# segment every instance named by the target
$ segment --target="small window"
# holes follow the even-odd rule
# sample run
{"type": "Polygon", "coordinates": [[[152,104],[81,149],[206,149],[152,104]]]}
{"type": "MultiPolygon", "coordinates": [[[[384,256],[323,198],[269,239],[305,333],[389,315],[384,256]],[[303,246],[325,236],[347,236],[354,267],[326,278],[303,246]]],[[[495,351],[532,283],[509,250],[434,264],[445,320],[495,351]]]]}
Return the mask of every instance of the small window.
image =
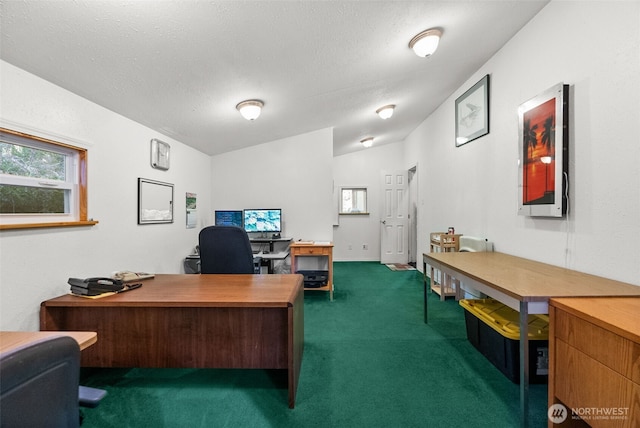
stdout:
{"type": "Polygon", "coordinates": [[[367,189],[360,187],[356,188],[354,187],[346,188],[347,187],[341,189],[340,209],[339,214],[368,214],[367,205],[367,189]]]}
{"type": "Polygon", "coordinates": [[[86,150],[61,143],[6,129],[0,127],[0,228],[17,228],[76,225],[87,221],[86,150]]]}

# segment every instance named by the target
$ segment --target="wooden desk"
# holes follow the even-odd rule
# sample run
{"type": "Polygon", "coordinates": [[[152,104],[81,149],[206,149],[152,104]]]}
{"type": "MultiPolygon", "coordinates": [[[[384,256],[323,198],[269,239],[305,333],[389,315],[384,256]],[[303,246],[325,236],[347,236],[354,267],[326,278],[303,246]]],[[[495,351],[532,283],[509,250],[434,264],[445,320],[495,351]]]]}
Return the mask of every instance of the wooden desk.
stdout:
{"type": "MultiPolygon", "coordinates": [[[[565,298],[551,299],[549,303],[550,328],[549,347],[549,390],[548,401],[549,407],[555,404],[565,405],[567,419],[560,426],[565,427],[585,425],[572,418],[572,409],[593,409],[600,411],[601,415],[582,414],[583,420],[593,427],[640,427],[640,407],[637,402],[640,397],[640,297],[603,298],[565,298]]],[[[556,426],[549,420],[548,427],[556,426]]]]}
{"type": "Polygon", "coordinates": [[[82,353],[82,365],[90,367],[153,367],[282,369],[288,372],[289,407],[294,408],[304,344],[304,299],[301,275],[185,275],[156,275],[154,279],[144,280],[142,288],[97,299],[89,299],[68,295],[46,301],[41,304],[40,317],[40,330],[90,330],[99,332],[100,342],[82,353]]]}
{"type": "Polygon", "coordinates": [[[97,333],[88,331],[49,332],[33,332],[11,331],[0,331],[0,353],[6,352],[18,347],[24,346],[37,341],[47,338],[65,336],[69,336],[76,340],[81,350],[83,350],[97,342],[97,333]]]}
{"type": "MultiPolygon", "coordinates": [[[[529,346],[526,326],[529,313],[534,314],[547,314],[549,298],[559,297],[610,296],[640,296],[640,287],[543,263],[496,252],[451,252],[449,253],[423,253],[423,263],[434,266],[459,280],[462,288],[469,286],[500,301],[510,307],[520,312],[520,380],[521,424],[526,427],[528,412],[529,366],[529,346]]],[[[427,322],[427,304],[425,283],[424,315],[427,322]]]]}

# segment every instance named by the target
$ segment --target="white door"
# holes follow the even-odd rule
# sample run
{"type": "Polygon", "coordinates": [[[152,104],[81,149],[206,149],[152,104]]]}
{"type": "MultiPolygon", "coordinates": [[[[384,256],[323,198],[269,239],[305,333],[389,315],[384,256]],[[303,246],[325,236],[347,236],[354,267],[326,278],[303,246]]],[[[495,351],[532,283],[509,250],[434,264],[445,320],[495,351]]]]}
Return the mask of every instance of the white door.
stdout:
{"type": "Polygon", "coordinates": [[[406,171],[382,172],[382,195],[381,199],[382,203],[381,222],[381,254],[380,259],[382,264],[395,263],[408,263],[408,228],[407,207],[408,209],[407,192],[408,188],[407,181],[407,171],[406,171]]]}

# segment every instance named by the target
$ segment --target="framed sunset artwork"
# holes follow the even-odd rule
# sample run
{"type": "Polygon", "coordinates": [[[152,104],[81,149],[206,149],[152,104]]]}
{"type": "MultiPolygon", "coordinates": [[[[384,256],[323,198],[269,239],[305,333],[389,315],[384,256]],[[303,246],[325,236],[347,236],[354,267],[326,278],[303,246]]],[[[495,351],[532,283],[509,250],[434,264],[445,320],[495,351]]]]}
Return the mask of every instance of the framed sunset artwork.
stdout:
{"type": "Polygon", "coordinates": [[[559,83],[521,105],[518,110],[519,124],[519,158],[518,167],[519,201],[518,214],[527,216],[562,217],[567,213],[568,181],[568,105],[569,85],[559,83]]]}

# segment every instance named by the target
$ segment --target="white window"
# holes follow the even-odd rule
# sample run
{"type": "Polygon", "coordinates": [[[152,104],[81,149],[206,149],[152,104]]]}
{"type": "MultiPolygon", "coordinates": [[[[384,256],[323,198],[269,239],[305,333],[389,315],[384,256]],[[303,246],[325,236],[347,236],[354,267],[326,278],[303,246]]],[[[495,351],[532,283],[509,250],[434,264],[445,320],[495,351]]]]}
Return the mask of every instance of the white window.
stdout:
{"type": "Polygon", "coordinates": [[[367,189],[363,187],[345,187],[341,189],[340,209],[339,214],[368,214],[367,205],[367,189]]]}
{"type": "Polygon", "coordinates": [[[86,161],[86,150],[61,143],[6,129],[0,128],[0,228],[35,227],[58,225],[63,226],[74,225],[87,220],[86,161]]]}

